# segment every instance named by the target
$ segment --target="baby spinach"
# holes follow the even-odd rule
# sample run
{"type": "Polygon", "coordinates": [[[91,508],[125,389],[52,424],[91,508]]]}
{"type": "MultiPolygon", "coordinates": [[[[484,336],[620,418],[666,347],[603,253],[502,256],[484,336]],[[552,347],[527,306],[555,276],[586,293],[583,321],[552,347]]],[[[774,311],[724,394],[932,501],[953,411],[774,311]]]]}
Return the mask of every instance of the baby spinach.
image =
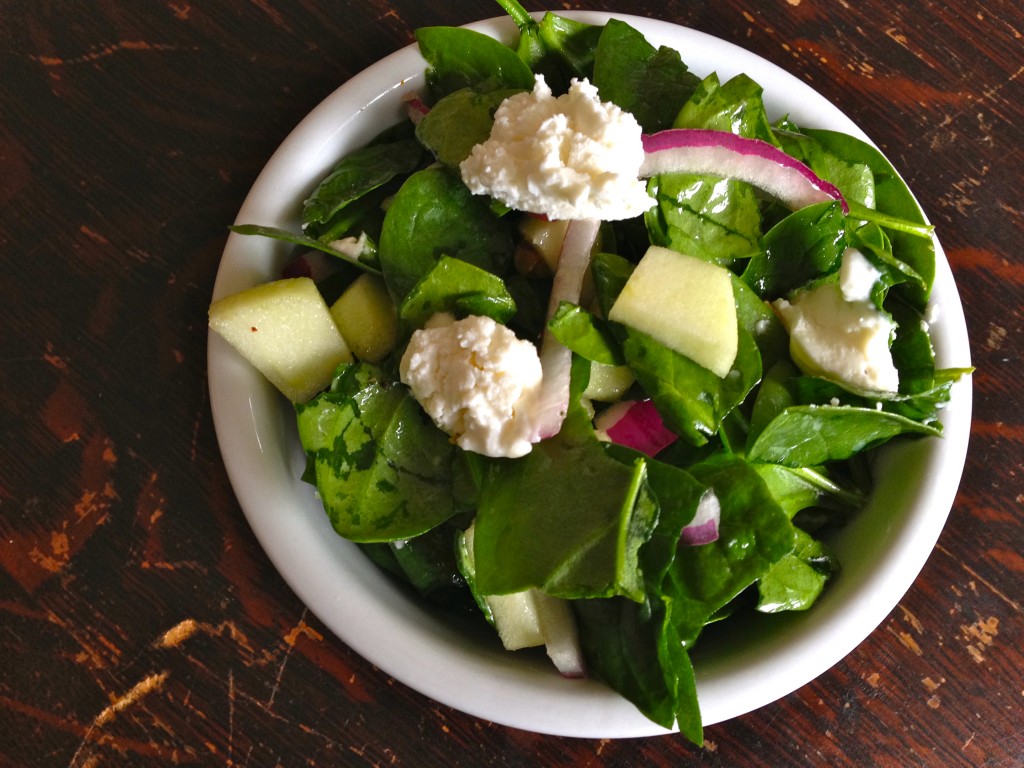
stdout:
{"type": "Polygon", "coordinates": [[[688,648],[693,645],[705,624],[721,609],[765,574],[773,564],[792,551],[796,542],[796,532],[783,509],[776,503],[762,479],[748,463],[735,456],[719,455],[690,467],[689,471],[697,481],[713,489],[721,507],[718,539],[712,543],[696,546],[680,546],[663,582],[662,591],[672,603],[671,617],[683,647],[688,648]]]}
{"type": "Polygon", "coordinates": [[[615,19],[610,19],[601,33],[594,56],[593,84],[597,87],[602,100],[612,102],[635,117],[646,134],[670,128],[683,103],[692,95],[700,80],[688,70],[677,51],[666,47],[654,48],[641,33],[626,23],[615,19]]]}
{"type": "MultiPolygon", "coordinates": [[[[906,184],[882,153],[862,140],[839,132],[816,129],[804,129],[805,134],[815,139],[824,149],[848,162],[863,164],[870,168],[875,178],[877,212],[886,213],[912,224],[926,225],[924,215],[906,184]]],[[[935,275],[935,250],[931,237],[921,237],[929,231],[919,227],[914,231],[902,231],[898,229],[890,229],[889,234],[895,251],[899,252],[901,257],[923,280],[924,286],[909,284],[901,290],[906,293],[910,302],[920,309],[924,309],[935,275]]],[[[870,212],[861,212],[870,216],[870,212]]]]}
{"type": "Polygon", "coordinates": [[[428,64],[426,79],[432,95],[437,99],[463,88],[480,86],[485,90],[508,88],[519,90],[532,90],[534,83],[533,71],[509,47],[491,37],[471,29],[442,26],[418,28],[415,33],[421,54],[428,64]]]}
{"type": "Polygon", "coordinates": [[[785,555],[769,567],[767,571],[758,581],[757,587],[758,595],[757,610],[766,613],[776,613],[784,611],[805,610],[811,607],[823,590],[827,581],[839,567],[827,545],[795,527],[796,543],[793,551],[785,555]]]}
{"type": "Polygon", "coordinates": [[[787,295],[791,291],[817,278],[838,271],[846,246],[845,217],[838,202],[828,202],[808,206],[792,213],[769,230],[762,240],[763,250],[750,260],[742,275],[743,279],[762,299],[771,300],[787,295]]]}
{"type": "Polygon", "coordinates": [[[842,460],[879,445],[898,435],[917,434],[936,436],[940,434],[938,429],[903,416],[871,408],[824,405],[797,405],[785,409],[768,424],[750,447],[748,458],[752,461],[774,462],[792,467],[814,466],[828,462],[842,460]]]}
{"type": "Polygon", "coordinates": [[[409,174],[419,165],[424,154],[423,146],[415,140],[409,139],[387,143],[372,144],[345,157],[317,187],[303,205],[302,222],[304,229],[310,225],[324,225],[344,207],[395,178],[409,174]]]}
{"type": "Polygon", "coordinates": [[[256,235],[278,240],[301,246],[305,248],[320,251],[353,265],[365,271],[380,274],[380,269],[375,259],[365,258],[361,256],[355,258],[337,250],[329,244],[314,238],[295,234],[289,230],[262,225],[245,224],[229,226],[230,231],[247,236],[256,235]]]}
{"type": "Polygon", "coordinates": [[[626,361],[620,345],[608,323],[576,305],[562,301],[547,326],[558,340],[575,353],[588,360],[607,365],[623,365],[626,361]]]}
{"type": "Polygon", "coordinates": [[[457,496],[459,459],[447,435],[436,427],[404,386],[389,380],[379,368],[361,362],[343,367],[329,389],[308,403],[296,405],[300,440],[310,463],[309,473],[314,478],[335,531],[354,542],[373,542],[407,539],[426,532],[466,507],[468,500],[457,496]]]}
{"type": "Polygon", "coordinates": [[[743,328],[739,328],[739,348],[733,370],[723,379],[691,360],[659,343],[649,336],[633,329],[627,329],[623,349],[626,360],[639,382],[650,395],[669,428],[696,446],[704,445],[718,430],[725,416],[743,401],[761,377],[761,362],[757,347],[750,334],[743,328]]]}
{"type": "Polygon", "coordinates": [[[439,312],[450,312],[459,317],[470,315],[480,315],[490,317],[500,323],[506,323],[516,312],[516,304],[501,278],[467,262],[443,255],[412,289],[402,302],[398,310],[399,318],[404,321],[413,329],[422,327],[430,317],[439,312]]]}
{"type": "Polygon", "coordinates": [[[557,597],[582,598],[622,595],[634,600],[643,600],[643,586],[636,553],[654,525],[654,509],[645,493],[646,466],[642,458],[628,464],[611,458],[595,435],[589,416],[576,397],[571,404],[560,433],[537,444],[527,456],[514,461],[495,461],[484,480],[477,512],[474,542],[477,586],[483,594],[504,594],[533,587],[557,597]]]}
{"type": "Polygon", "coordinates": [[[439,167],[431,167],[415,173],[408,178],[393,198],[385,216],[379,246],[379,255],[384,278],[393,297],[401,301],[442,255],[458,258],[499,275],[506,274],[514,252],[510,224],[493,213],[484,197],[472,195],[458,177],[439,167]]]}
{"type": "Polygon", "coordinates": [[[416,139],[434,154],[437,160],[457,172],[459,164],[470,154],[474,146],[487,140],[492,129],[495,111],[505,99],[522,91],[508,88],[486,91],[466,87],[441,98],[422,119],[416,127],[416,139]]]}

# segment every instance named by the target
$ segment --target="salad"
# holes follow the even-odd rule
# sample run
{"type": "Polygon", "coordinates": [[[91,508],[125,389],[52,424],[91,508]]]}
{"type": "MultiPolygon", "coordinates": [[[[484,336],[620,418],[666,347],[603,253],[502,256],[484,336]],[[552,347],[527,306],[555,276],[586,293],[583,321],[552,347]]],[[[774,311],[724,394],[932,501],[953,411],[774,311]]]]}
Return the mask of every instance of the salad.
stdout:
{"type": "MultiPolygon", "coordinates": [[[[466,29],[435,27],[417,33],[429,89],[408,100],[409,119],[343,159],[303,205],[301,233],[243,224],[234,231],[296,242],[300,251],[282,280],[214,302],[210,326],[224,335],[293,401],[308,468],[334,528],[430,601],[469,609],[493,624],[506,648],[543,645],[562,674],[601,678],[656,722],[700,742],[700,713],[689,652],[706,626],[739,612],[807,610],[840,567],[826,546],[827,532],[860,508],[871,491],[871,451],[891,438],[940,435],[939,412],[961,370],[936,370],[927,331],[927,301],[935,266],[931,232],[902,182],[878,151],[854,138],[767,118],[758,85],[742,75],[726,82],[692,74],[676,51],[655,48],[623,21],[594,27],[550,13],[536,22],[515,3],[501,2],[521,30],[515,48],[466,29]],[[613,193],[608,207],[550,214],[545,190],[539,206],[492,178],[467,183],[461,166],[494,132],[503,106],[529,98],[566,117],[573,109],[550,105],[575,93],[581,109],[616,109],[638,125],[612,142],[616,156],[641,148],[631,181],[641,186],[649,207],[619,217],[613,193]],[[471,384],[440,384],[461,362],[455,349],[471,349],[471,384]]],[[[592,202],[595,183],[561,185],[570,201],[592,202]]],[[[605,123],[590,131],[568,126],[600,145],[605,123]]]]}

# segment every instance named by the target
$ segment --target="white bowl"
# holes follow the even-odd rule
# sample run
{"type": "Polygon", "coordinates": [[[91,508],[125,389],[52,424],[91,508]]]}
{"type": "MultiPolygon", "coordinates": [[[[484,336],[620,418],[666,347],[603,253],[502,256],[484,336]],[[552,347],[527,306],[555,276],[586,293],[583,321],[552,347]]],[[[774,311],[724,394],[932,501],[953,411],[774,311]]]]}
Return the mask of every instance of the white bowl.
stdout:
{"type": "MultiPolygon", "coordinates": [[[[665,733],[625,700],[596,681],[563,680],[541,656],[503,651],[495,640],[430,612],[387,579],[351,544],[335,534],[312,488],[299,480],[304,464],[291,407],[217,335],[210,333],[208,365],[212,412],[223,459],[240,505],[270,559],[299,597],[342,641],[397,680],[446,705],[487,720],[535,732],[593,738],[632,737],[665,733]]],[[[971,413],[971,383],[967,377],[953,387],[952,401],[944,412],[945,437],[901,444],[885,450],[873,501],[831,542],[844,569],[810,612],[758,618],[718,635],[713,649],[698,645],[694,655],[702,715],[706,726],[735,717],[788,695],[841,660],[885,619],[919,574],[948,516],[964,465],[971,413]]],[[[268,162],[238,214],[237,221],[297,229],[300,204],[337,160],[402,118],[401,95],[422,89],[424,61],[411,46],[384,59],[341,86],[298,125],[268,162]]],[[[663,22],[615,14],[644,33],[653,44],[675,47],[699,77],[717,71],[722,80],[744,72],[763,85],[770,118],[789,114],[798,125],[838,130],[867,138],[851,120],[805,83],[748,51],[705,34],[663,22]]],[[[268,239],[230,235],[213,289],[215,299],[276,277],[290,248],[268,239]]],[[[931,328],[941,366],[969,366],[969,347],[962,308],[948,263],[940,248],[933,299],[939,318],[931,328]]],[[[473,28],[507,40],[515,36],[514,24],[503,18],[474,23],[473,28]]],[[[605,23],[610,14],[583,12],[566,14],[588,23],[605,23]]]]}

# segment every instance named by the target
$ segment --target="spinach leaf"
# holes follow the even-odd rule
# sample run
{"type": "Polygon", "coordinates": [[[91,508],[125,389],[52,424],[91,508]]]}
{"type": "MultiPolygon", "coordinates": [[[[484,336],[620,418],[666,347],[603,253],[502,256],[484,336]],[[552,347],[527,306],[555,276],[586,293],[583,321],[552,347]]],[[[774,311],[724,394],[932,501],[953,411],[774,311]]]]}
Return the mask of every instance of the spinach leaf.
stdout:
{"type": "Polygon", "coordinates": [[[643,600],[643,588],[637,552],[649,535],[656,511],[645,494],[646,464],[641,458],[630,465],[611,458],[596,437],[589,416],[574,396],[560,433],[537,444],[527,456],[512,462],[495,462],[484,482],[476,518],[474,543],[477,587],[484,594],[504,594],[535,587],[551,595],[571,599],[622,595],[634,600],[643,600]]]}
{"type": "MultiPolygon", "coordinates": [[[[557,63],[558,70],[562,76],[593,79],[592,74],[594,55],[603,28],[568,18],[548,11],[543,17],[538,28],[538,35],[549,55],[549,60],[553,58],[557,63]]],[[[560,78],[549,84],[553,88],[567,88],[569,82],[560,78]]],[[[541,71],[545,71],[544,61],[540,61],[541,71]]]]}
{"type": "Polygon", "coordinates": [[[894,256],[890,240],[878,224],[868,223],[847,232],[849,245],[859,250],[881,274],[875,287],[872,292],[872,298],[877,307],[882,308],[889,290],[892,286],[908,282],[913,283],[916,290],[925,290],[924,280],[909,265],[894,256]]]}
{"type": "Polygon", "coordinates": [[[654,176],[648,182],[648,192],[658,204],[645,212],[644,217],[652,243],[727,266],[758,252],[761,233],[761,216],[757,200],[752,187],[744,182],[705,175],[677,173],[654,176]]]}
{"type": "MultiPolygon", "coordinates": [[[[647,597],[646,602],[638,603],[620,598],[578,601],[575,605],[581,631],[580,636],[588,666],[593,673],[635,704],[647,716],[668,729],[677,723],[681,732],[697,744],[701,739],[701,722],[692,666],[671,617],[673,601],[663,595],[662,585],[679,549],[680,530],[692,519],[700,499],[707,488],[684,470],[656,460],[648,460],[648,487],[658,507],[658,521],[650,539],[641,547],[639,555],[647,597]]],[[[639,455],[621,446],[609,446],[608,451],[626,462],[639,455]]]]}
{"type": "MultiPolygon", "coordinates": [[[[878,211],[921,225],[926,224],[923,213],[906,184],[886,158],[875,148],[862,140],[838,132],[805,128],[804,133],[813,138],[828,152],[850,163],[860,163],[869,167],[874,175],[876,194],[876,207],[878,211]]],[[[894,252],[924,280],[924,288],[910,283],[899,290],[905,293],[910,304],[923,311],[935,276],[935,252],[932,240],[914,233],[889,230],[894,252]]]]}
{"type": "Polygon", "coordinates": [[[606,322],[578,306],[567,302],[562,302],[547,325],[557,340],[577,354],[588,360],[606,365],[623,365],[626,361],[620,345],[606,322]]]}
{"type": "Polygon", "coordinates": [[[514,248],[510,225],[492,212],[485,197],[473,196],[457,177],[442,168],[431,167],[415,173],[406,180],[393,199],[385,216],[379,246],[379,256],[384,277],[392,296],[400,302],[442,255],[458,258],[499,275],[505,274],[510,266],[514,248]]]}
{"type": "Polygon", "coordinates": [[[801,133],[795,127],[790,130],[777,128],[774,133],[777,142],[786,153],[801,161],[819,176],[835,185],[847,201],[854,201],[868,207],[875,207],[875,191],[874,176],[867,164],[846,161],[825,150],[817,140],[801,133]]]}
{"type": "Polygon", "coordinates": [[[901,434],[939,435],[941,430],[899,415],[869,408],[823,405],[798,405],[785,409],[769,423],[753,443],[748,453],[748,460],[778,463],[792,467],[816,466],[831,461],[846,459],[864,450],[875,447],[901,434]]]}
{"type": "Polygon", "coordinates": [[[295,406],[300,439],[326,511],[337,533],[355,542],[389,541],[410,538],[428,531],[464,508],[470,500],[457,497],[459,464],[450,438],[433,424],[405,387],[387,379],[379,369],[363,362],[342,367],[331,388],[308,403],[295,406]]]}
{"type": "Polygon", "coordinates": [[[704,625],[721,609],[765,574],[772,565],[793,550],[796,538],[795,530],[784,511],[775,501],[758,473],[742,459],[723,454],[691,467],[689,471],[698,481],[712,488],[720,503],[719,539],[706,545],[680,547],[663,584],[664,595],[673,602],[671,617],[684,647],[691,647],[704,625]]]}
{"type": "Polygon", "coordinates": [[[580,630],[580,640],[588,668],[593,674],[631,702],[648,718],[668,729],[677,724],[681,733],[697,745],[702,743],[702,725],[692,664],[671,618],[671,603],[658,601],[647,604],[639,604],[623,598],[575,601],[574,606],[580,630]]]}
{"type": "Polygon", "coordinates": [[[772,496],[791,520],[805,510],[816,507],[847,513],[860,509],[866,501],[866,496],[858,490],[852,490],[843,486],[827,474],[824,468],[801,467],[797,468],[788,467],[778,464],[755,464],[754,468],[766,484],[772,496]]]}
{"type": "Polygon", "coordinates": [[[781,360],[788,359],[789,336],[781,322],[767,303],[762,300],[744,281],[733,274],[732,281],[733,291],[740,325],[750,333],[755,341],[761,356],[763,369],[767,370],[781,360]]]}
{"type": "Polygon", "coordinates": [[[354,152],[339,162],[328,176],[323,179],[303,206],[302,217],[303,227],[325,224],[344,207],[395,178],[409,174],[419,165],[423,156],[423,149],[417,141],[410,139],[378,144],[372,144],[354,152]]]}
{"type": "Polygon", "coordinates": [[[595,53],[593,81],[603,101],[613,102],[636,118],[645,133],[653,133],[670,127],[683,104],[698,87],[700,80],[688,70],[677,51],[666,47],[656,48],[647,41],[643,34],[621,20],[610,19],[601,33],[595,53]]]}
{"type": "Polygon", "coordinates": [[[793,380],[793,388],[798,402],[804,404],[832,402],[868,409],[879,409],[941,429],[938,421],[942,407],[949,401],[951,385],[966,371],[959,369],[946,369],[939,371],[932,371],[928,379],[931,383],[928,388],[913,387],[906,393],[877,393],[861,391],[823,379],[810,377],[798,377],[793,380]]]}
{"type": "Polygon", "coordinates": [[[533,90],[534,74],[515,52],[499,41],[485,34],[469,29],[444,26],[418,28],[415,33],[420,51],[428,65],[426,78],[431,94],[437,99],[466,87],[480,86],[484,90],[507,88],[519,90],[533,90]]]}
{"type": "Polygon", "coordinates": [[[784,611],[805,610],[811,607],[821,593],[827,581],[839,567],[828,546],[796,527],[796,544],[794,550],[771,565],[767,572],[758,580],[758,595],[757,610],[764,613],[776,613],[784,611]]]}
{"type": "Polygon", "coordinates": [[[500,278],[467,262],[443,255],[429,271],[412,289],[400,305],[398,313],[400,318],[414,328],[421,328],[430,317],[439,312],[450,312],[458,316],[477,315],[488,316],[500,323],[506,323],[516,312],[516,304],[500,278]]]}
{"type": "Polygon", "coordinates": [[[763,100],[763,88],[745,74],[737,75],[722,85],[717,75],[713,73],[702,80],[689,100],[682,106],[673,124],[675,128],[700,128],[723,131],[750,138],[757,138],[772,144],[778,144],[765,110],[763,100]]]}
{"type": "Polygon", "coordinates": [[[717,432],[725,416],[743,401],[762,375],[760,356],[753,338],[740,326],[738,352],[733,370],[723,379],[698,364],[661,344],[649,336],[633,329],[627,329],[623,349],[628,364],[641,384],[651,397],[668,427],[694,445],[702,446],[717,432]]]}
{"type": "Polygon", "coordinates": [[[601,314],[606,317],[625,284],[635,268],[635,264],[616,254],[601,252],[592,257],[591,268],[601,314]]]}
{"type": "Polygon", "coordinates": [[[509,89],[504,89],[482,92],[473,88],[463,88],[440,99],[423,118],[416,127],[416,138],[432,152],[438,161],[457,172],[460,164],[471,152],[474,146],[487,140],[492,128],[495,111],[505,99],[522,91],[509,89]]]}
{"type": "Polygon", "coordinates": [[[364,260],[362,256],[354,258],[333,248],[328,244],[316,239],[301,235],[297,235],[287,230],[279,228],[260,225],[244,224],[231,226],[229,230],[238,234],[250,236],[255,235],[267,237],[323,252],[355,266],[365,271],[380,274],[379,266],[369,259],[364,260]]]}
{"type": "Polygon", "coordinates": [[[752,258],[742,274],[743,280],[763,299],[774,300],[814,279],[838,271],[846,246],[845,217],[838,202],[827,202],[809,206],[794,212],[777,224],[763,238],[763,251],[752,258]]]}

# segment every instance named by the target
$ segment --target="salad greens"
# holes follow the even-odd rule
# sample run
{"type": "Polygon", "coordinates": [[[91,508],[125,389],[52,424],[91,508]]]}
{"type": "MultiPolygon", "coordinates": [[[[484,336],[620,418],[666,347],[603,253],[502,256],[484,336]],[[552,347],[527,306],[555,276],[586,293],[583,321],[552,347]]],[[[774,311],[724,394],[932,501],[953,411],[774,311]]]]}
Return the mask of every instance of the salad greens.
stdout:
{"type": "Polygon", "coordinates": [[[770,142],[840,188],[851,208],[825,202],[792,212],[758,195],[750,185],[707,175],[663,174],[648,181],[656,205],[642,218],[603,224],[601,252],[592,259],[593,303],[560,305],[546,327],[574,353],[569,411],[561,430],[520,459],[494,459],[462,451],[430,421],[398,376],[401,347],[378,363],[342,364],[330,389],[296,408],[300,437],[309,460],[305,479],[317,485],[334,528],[427,596],[470,594],[454,553],[459,534],[475,517],[473,597],[536,589],[571,600],[588,671],[624,695],[654,721],[701,742],[700,713],[689,652],[708,623],[750,607],[765,613],[808,609],[840,568],[822,536],[856,512],[871,492],[865,453],[894,438],[941,435],[939,412],[961,370],[937,370],[923,318],[935,267],[930,230],[901,179],[878,151],[854,137],[768,120],[759,84],[742,75],[725,82],[691,73],[677,51],[656,47],[622,20],[596,27],[550,13],[536,21],[513,0],[498,0],[520,28],[519,41],[511,47],[479,33],[444,26],[420,29],[416,37],[427,64],[428,110],[419,122],[382,130],[379,140],[341,160],[304,205],[302,236],[249,225],[235,231],[271,236],[339,255],[331,243],[346,236],[366,238],[358,266],[382,274],[407,338],[437,312],[488,315],[534,341],[542,328],[551,279],[515,269],[523,215],[466,190],[456,166],[489,131],[495,108],[510,94],[532,89],[536,72],[559,94],[573,77],[589,77],[603,98],[634,114],[646,133],[671,127],[715,129],[770,142]],[[870,300],[899,323],[891,351],[902,382],[899,393],[880,394],[801,374],[789,356],[787,335],[766,302],[811,285],[836,280],[842,255],[851,245],[861,250],[880,274],[870,300]],[[644,334],[604,319],[640,256],[651,243],[679,250],[732,269],[740,345],[733,373],[723,379],[644,334]],[[635,378],[627,396],[651,399],[678,441],[653,457],[599,438],[592,412],[606,407],[583,398],[593,364],[628,366],[635,378]],[[688,547],[679,538],[710,492],[721,507],[716,540],[688,547]]]}

